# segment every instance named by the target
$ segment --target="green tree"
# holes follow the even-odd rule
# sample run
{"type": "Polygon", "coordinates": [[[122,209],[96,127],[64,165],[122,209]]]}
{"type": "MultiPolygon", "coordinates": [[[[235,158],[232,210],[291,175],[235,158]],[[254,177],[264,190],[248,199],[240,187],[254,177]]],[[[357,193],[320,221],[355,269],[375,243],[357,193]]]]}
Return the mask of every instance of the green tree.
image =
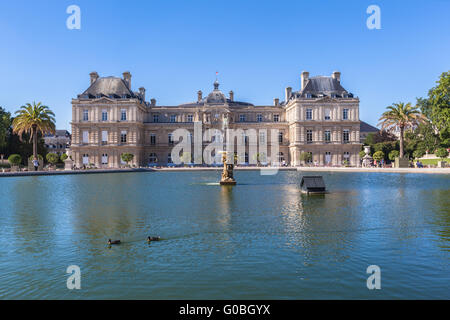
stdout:
{"type": "Polygon", "coordinates": [[[300,161],[304,161],[302,162],[306,163],[312,160],[312,156],[311,153],[307,152],[301,152],[300,157],[300,161]]]}
{"type": "Polygon", "coordinates": [[[382,152],[384,151],[378,151],[373,154],[373,159],[377,161],[377,162],[382,160],[383,158],[384,160],[385,154],[382,152]]]}
{"type": "Polygon", "coordinates": [[[121,159],[128,165],[129,162],[133,160],[134,156],[133,154],[129,153],[124,153],[122,154],[121,155],[121,159]]]}
{"type": "Polygon", "coordinates": [[[46,159],[50,164],[55,165],[59,160],[59,156],[57,154],[53,153],[49,153],[46,155],[46,159]]]}
{"type": "Polygon", "coordinates": [[[412,106],[411,103],[403,103],[399,102],[387,107],[388,110],[383,113],[379,120],[382,130],[393,131],[399,132],[400,150],[399,152],[401,159],[404,155],[404,131],[426,121],[426,117],[418,110],[418,106],[412,106]]]}
{"type": "Polygon", "coordinates": [[[443,146],[447,147],[450,146],[450,71],[441,74],[436,86],[429,90],[427,100],[419,98],[418,101],[421,105],[423,112],[427,115],[439,132],[439,136],[442,142],[443,146]]]}
{"type": "Polygon", "coordinates": [[[361,150],[359,153],[360,159],[362,159],[365,155],[365,151],[361,150]]]}
{"type": "Polygon", "coordinates": [[[18,154],[14,154],[10,155],[8,159],[9,163],[13,166],[17,166],[21,163],[22,159],[22,157],[18,154]]]}
{"type": "Polygon", "coordinates": [[[449,155],[449,153],[446,148],[440,148],[436,150],[435,155],[440,158],[444,159],[445,158],[449,155]]]}
{"type": "Polygon", "coordinates": [[[48,107],[41,104],[41,102],[37,103],[33,102],[33,105],[28,103],[16,112],[17,117],[15,117],[12,124],[14,133],[16,133],[21,140],[24,133],[28,133],[30,136],[30,141],[33,140],[33,157],[37,157],[38,153],[38,133],[44,135],[47,133],[55,133],[55,115],[48,107]]]}
{"type": "Polygon", "coordinates": [[[61,162],[64,162],[67,158],[68,160],[68,155],[65,153],[63,153],[60,157],[61,162]]]}
{"type": "Polygon", "coordinates": [[[2,151],[1,150],[5,148],[7,144],[7,139],[9,131],[10,128],[12,123],[11,114],[1,107],[0,108],[0,153],[2,153],[2,151]]]}
{"type": "Polygon", "coordinates": [[[399,157],[399,151],[397,150],[392,150],[388,155],[389,160],[394,161],[395,159],[395,158],[399,157]]]}

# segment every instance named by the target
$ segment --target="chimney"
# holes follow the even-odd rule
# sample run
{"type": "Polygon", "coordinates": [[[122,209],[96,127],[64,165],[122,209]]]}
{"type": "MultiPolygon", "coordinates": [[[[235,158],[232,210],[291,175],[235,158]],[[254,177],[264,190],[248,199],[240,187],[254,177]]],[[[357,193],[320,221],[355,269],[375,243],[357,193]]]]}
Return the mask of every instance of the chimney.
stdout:
{"type": "Polygon", "coordinates": [[[341,73],[337,71],[334,71],[332,74],[332,78],[338,80],[336,81],[340,82],[341,73]]]}
{"type": "Polygon", "coordinates": [[[279,104],[279,98],[276,98],[272,101],[274,101],[274,106],[278,106],[279,104]]]}
{"type": "Polygon", "coordinates": [[[145,97],[146,89],[144,87],[140,87],[139,90],[140,96],[141,96],[143,101],[145,101],[145,97]]]}
{"type": "Polygon", "coordinates": [[[95,72],[91,72],[90,75],[90,81],[92,85],[99,77],[98,73],[94,71],[95,72]]]}
{"type": "Polygon", "coordinates": [[[285,100],[286,104],[288,102],[290,98],[292,93],[292,89],[291,87],[287,87],[285,90],[285,100]]]}
{"type": "Polygon", "coordinates": [[[197,93],[198,98],[198,102],[200,102],[202,99],[202,92],[200,89],[197,93]]]}
{"type": "Polygon", "coordinates": [[[131,89],[131,77],[132,77],[130,72],[127,71],[123,73],[123,79],[127,85],[128,88],[131,89]]]}
{"type": "Polygon", "coordinates": [[[156,99],[152,98],[150,101],[151,102],[151,106],[156,106],[156,99]]]}
{"type": "Polygon", "coordinates": [[[234,101],[234,93],[231,89],[231,91],[229,91],[229,96],[231,101],[234,101]]]}
{"type": "Polygon", "coordinates": [[[309,72],[305,71],[304,70],[301,74],[301,90],[303,90],[304,89],[309,78],[309,72]]]}

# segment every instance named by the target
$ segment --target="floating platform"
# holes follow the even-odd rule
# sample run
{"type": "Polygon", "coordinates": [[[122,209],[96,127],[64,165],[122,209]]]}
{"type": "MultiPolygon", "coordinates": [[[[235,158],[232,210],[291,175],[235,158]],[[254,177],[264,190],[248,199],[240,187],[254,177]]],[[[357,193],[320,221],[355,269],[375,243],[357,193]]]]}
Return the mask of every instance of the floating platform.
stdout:
{"type": "Polygon", "coordinates": [[[327,193],[324,181],[322,176],[303,176],[301,182],[300,186],[301,188],[301,192],[307,194],[323,194],[327,193]]]}

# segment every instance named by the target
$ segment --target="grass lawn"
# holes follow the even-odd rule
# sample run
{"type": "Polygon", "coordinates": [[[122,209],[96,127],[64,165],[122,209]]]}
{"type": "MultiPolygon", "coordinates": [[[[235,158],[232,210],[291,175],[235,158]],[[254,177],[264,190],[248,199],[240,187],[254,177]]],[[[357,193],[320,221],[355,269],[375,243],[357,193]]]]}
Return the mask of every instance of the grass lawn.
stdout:
{"type": "MultiPolygon", "coordinates": [[[[419,160],[424,165],[437,165],[437,162],[442,160],[440,159],[422,159],[424,160],[419,160]]],[[[445,158],[447,159],[442,159],[448,163],[450,163],[450,158],[445,158]]],[[[415,163],[417,160],[414,160],[415,163]]]]}

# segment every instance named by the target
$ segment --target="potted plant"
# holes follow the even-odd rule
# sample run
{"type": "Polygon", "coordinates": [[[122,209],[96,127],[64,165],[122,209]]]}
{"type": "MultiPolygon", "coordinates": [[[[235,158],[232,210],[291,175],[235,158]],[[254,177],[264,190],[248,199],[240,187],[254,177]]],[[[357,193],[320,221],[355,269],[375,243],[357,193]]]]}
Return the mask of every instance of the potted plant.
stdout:
{"type": "Polygon", "coordinates": [[[9,156],[8,160],[11,166],[11,170],[14,171],[18,171],[20,163],[21,163],[22,159],[20,155],[18,154],[13,154],[9,156]]]}
{"type": "Polygon", "coordinates": [[[440,158],[441,158],[441,161],[438,161],[438,167],[442,168],[446,166],[446,161],[443,160],[447,157],[448,157],[449,153],[447,149],[443,148],[440,148],[436,150],[435,155],[440,158]]]}

